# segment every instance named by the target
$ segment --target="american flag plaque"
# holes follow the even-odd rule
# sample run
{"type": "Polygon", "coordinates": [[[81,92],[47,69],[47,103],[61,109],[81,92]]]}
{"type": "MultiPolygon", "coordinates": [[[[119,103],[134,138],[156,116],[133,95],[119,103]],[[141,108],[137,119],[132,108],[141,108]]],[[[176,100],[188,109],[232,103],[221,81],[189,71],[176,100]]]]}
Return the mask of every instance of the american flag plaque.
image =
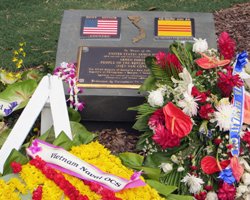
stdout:
{"type": "Polygon", "coordinates": [[[80,32],[81,38],[86,39],[120,39],[121,21],[121,17],[95,17],[83,16],[81,22],[81,30],[80,32]]]}

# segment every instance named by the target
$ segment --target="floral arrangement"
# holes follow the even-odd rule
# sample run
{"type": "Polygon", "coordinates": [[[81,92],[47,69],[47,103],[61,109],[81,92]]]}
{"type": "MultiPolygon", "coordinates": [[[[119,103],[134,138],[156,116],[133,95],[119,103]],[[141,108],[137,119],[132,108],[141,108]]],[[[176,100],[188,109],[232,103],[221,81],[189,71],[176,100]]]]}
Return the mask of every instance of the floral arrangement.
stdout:
{"type": "MultiPolygon", "coordinates": [[[[62,173],[47,166],[45,162],[38,158],[36,158],[23,165],[13,161],[11,164],[13,171],[17,176],[12,177],[8,180],[5,181],[0,178],[0,199],[12,199],[10,200],[21,199],[31,192],[33,200],[54,200],[63,199],[80,200],[97,199],[108,200],[125,200],[138,199],[159,200],[164,199],[159,196],[156,190],[147,185],[140,187],[130,189],[126,189],[116,193],[105,188],[96,183],[82,180],[64,173],[62,173]]],[[[123,178],[129,179],[132,175],[133,171],[127,168],[122,164],[120,159],[110,153],[111,152],[97,142],[93,142],[72,147],[70,152],[76,156],[97,167],[103,171],[109,173],[116,174],[123,178]]]]}
{"type": "Polygon", "coordinates": [[[82,111],[84,108],[84,103],[80,101],[77,95],[80,93],[82,93],[82,89],[77,86],[77,78],[76,65],[73,63],[68,63],[64,62],[59,65],[61,66],[56,67],[53,74],[58,76],[59,77],[65,82],[69,85],[68,91],[69,95],[69,97],[67,100],[68,103],[69,101],[69,105],[71,108],[75,108],[75,110],[77,110],[82,111]]]}
{"type": "Polygon", "coordinates": [[[224,31],[218,38],[218,49],[209,49],[206,40],[200,39],[195,39],[194,43],[184,43],[174,42],[170,47],[168,53],[159,52],[153,57],[146,57],[146,64],[150,71],[150,75],[140,89],[147,92],[147,102],[129,110],[136,110],[138,114],[134,128],[143,132],[137,145],[138,149],[143,151],[145,156],[145,165],[150,167],[161,168],[160,181],[165,184],[178,186],[178,194],[188,194],[199,200],[217,200],[250,199],[250,158],[249,154],[250,138],[250,94],[244,90],[244,81],[250,78],[246,52],[236,55],[236,42],[224,31]]]}

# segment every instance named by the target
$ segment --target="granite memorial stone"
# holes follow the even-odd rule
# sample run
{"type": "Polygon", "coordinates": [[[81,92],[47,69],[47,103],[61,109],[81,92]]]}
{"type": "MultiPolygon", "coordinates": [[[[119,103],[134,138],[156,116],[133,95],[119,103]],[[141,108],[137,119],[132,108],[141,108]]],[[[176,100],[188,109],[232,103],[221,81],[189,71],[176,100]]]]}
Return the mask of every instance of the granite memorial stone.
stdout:
{"type": "Polygon", "coordinates": [[[190,41],[194,38],[206,38],[210,47],[216,48],[216,40],[213,15],[209,13],[160,12],[148,11],[143,12],[133,11],[113,11],[91,10],[66,10],[63,15],[57,52],[56,63],[58,65],[62,62],[78,62],[78,71],[79,85],[83,85],[84,91],[80,97],[87,105],[82,114],[83,120],[98,121],[134,121],[136,115],[131,111],[127,111],[127,108],[141,104],[144,100],[143,95],[138,92],[139,86],[147,76],[148,72],[144,63],[144,58],[149,55],[153,55],[159,51],[167,51],[168,46],[175,40],[190,41]]]}

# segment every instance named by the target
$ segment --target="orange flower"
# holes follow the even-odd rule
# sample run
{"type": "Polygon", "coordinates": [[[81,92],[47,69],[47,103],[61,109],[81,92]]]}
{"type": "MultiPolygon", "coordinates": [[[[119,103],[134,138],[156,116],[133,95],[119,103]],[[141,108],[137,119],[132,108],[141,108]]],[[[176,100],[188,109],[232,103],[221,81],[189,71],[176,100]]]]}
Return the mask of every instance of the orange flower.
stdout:
{"type": "Polygon", "coordinates": [[[245,93],[247,94],[245,94],[244,109],[244,123],[248,124],[249,126],[250,124],[250,94],[245,93]]]}
{"type": "Polygon", "coordinates": [[[191,132],[193,124],[189,116],[185,114],[182,110],[175,106],[173,103],[170,102],[163,107],[163,111],[165,116],[165,125],[168,130],[173,134],[177,136],[177,137],[181,139],[182,138],[189,134],[191,132]]]}
{"type": "Polygon", "coordinates": [[[209,69],[214,68],[220,66],[224,66],[230,63],[230,60],[219,60],[215,57],[211,57],[206,55],[207,54],[201,53],[200,53],[203,57],[198,59],[195,61],[201,68],[205,69],[209,69]]]}

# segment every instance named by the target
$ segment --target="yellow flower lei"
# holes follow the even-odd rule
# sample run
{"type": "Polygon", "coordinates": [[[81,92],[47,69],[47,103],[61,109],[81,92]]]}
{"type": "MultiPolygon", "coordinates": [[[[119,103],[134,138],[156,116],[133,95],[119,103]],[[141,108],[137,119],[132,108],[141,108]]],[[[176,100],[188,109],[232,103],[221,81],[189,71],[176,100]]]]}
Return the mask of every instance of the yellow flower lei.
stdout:
{"type": "MultiPolygon", "coordinates": [[[[24,194],[28,190],[32,193],[39,185],[43,185],[42,200],[60,200],[63,196],[65,200],[69,200],[69,198],[64,195],[62,190],[52,181],[46,178],[44,174],[38,169],[30,164],[22,165],[22,171],[19,173],[20,177],[26,185],[22,184],[19,179],[15,178],[10,179],[7,183],[0,179],[0,199],[9,199],[13,200],[20,199],[19,192],[24,194]],[[18,192],[14,192],[17,190],[18,192]]],[[[134,172],[122,165],[121,160],[113,155],[103,146],[97,142],[92,142],[90,143],[72,147],[70,152],[76,156],[93,165],[105,172],[117,175],[124,178],[129,179],[134,172]]],[[[117,198],[118,197],[124,200],[164,200],[158,194],[156,190],[152,188],[148,185],[145,186],[129,189],[125,189],[115,194],[117,198]]],[[[90,200],[101,200],[101,196],[90,190],[88,185],[84,185],[82,180],[66,174],[63,174],[67,180],[79,190],[81,194],[88,196],[90,200]]]]}

